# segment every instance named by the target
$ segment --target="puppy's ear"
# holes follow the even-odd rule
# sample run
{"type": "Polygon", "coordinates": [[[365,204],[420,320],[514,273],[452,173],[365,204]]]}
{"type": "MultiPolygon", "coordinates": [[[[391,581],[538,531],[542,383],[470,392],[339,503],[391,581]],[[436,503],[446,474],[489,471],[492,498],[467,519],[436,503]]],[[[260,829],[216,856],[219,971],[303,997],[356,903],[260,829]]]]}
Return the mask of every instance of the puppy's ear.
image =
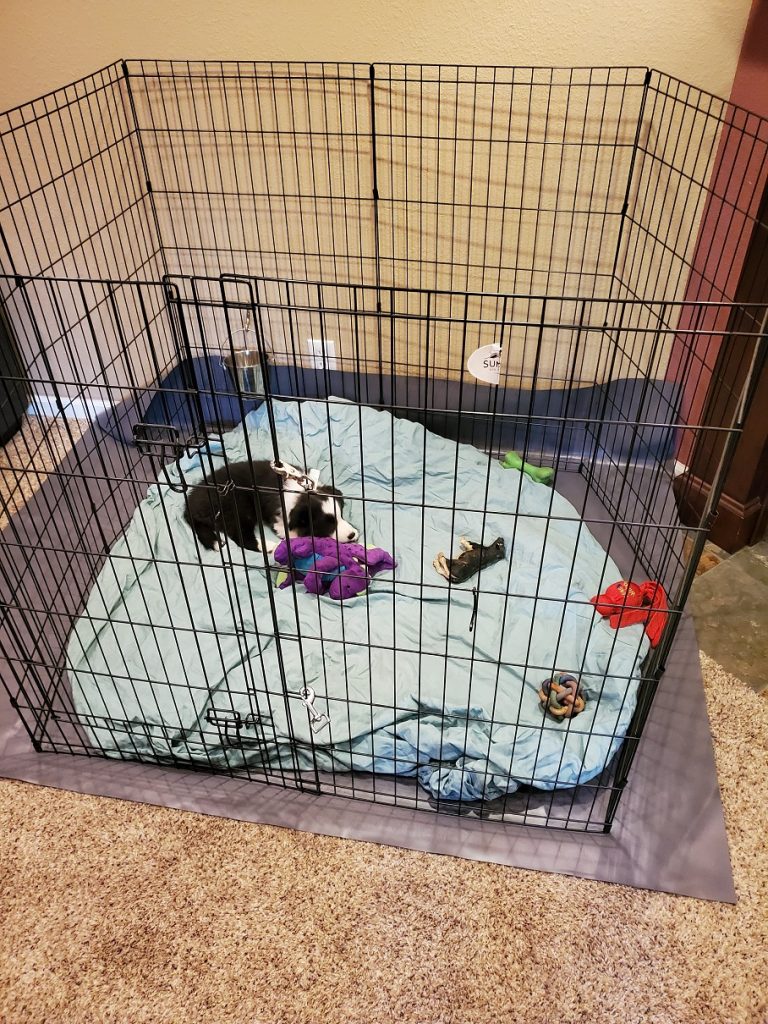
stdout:
{"type": "Polygon", "coordinates": [[[342,493],[338,488],[329,485],[317,488],[317,493],[321,493],[335,498],[339,506],[340,511],[343,510],[344,504],[344,499],[342,493]]]}

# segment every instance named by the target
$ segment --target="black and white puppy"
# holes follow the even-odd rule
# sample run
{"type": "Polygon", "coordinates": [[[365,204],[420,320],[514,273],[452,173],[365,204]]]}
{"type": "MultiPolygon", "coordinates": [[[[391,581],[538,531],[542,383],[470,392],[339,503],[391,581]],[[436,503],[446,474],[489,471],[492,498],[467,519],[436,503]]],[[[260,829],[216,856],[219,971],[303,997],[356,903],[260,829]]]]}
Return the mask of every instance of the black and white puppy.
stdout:
{"type": "MultiPolygon", "coordinates": [[[[344,501],[340,491],[330,486],[316,486],[314,490],[305,490],[297,479],[278,476],[269,461],[245,461],[226,465],[189,490],[184,517],[204,548],[218,550],[222,533],[244,549],[261,551],[259,522],[270,528],[278,537],[334,537],[341,542],[354,542],[358,537],[358,531],[342,517],[344,501]],[[280,493],[281,481],[287,522],[287,531],[284,521],[280,493]]],[[[267,542],[267,551],[271,552],[277,545],[267,542]]]]}

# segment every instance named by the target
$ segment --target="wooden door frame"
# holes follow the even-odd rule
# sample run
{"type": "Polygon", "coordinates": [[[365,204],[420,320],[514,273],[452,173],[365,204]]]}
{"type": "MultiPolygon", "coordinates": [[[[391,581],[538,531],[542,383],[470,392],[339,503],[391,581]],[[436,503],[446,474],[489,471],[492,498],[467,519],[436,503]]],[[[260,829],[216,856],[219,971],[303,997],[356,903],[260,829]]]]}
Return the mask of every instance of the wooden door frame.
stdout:
{"type": "MultiPolygon", "coordinates": [[[[768,362],[764,340],[756,377],[753,381],[752,399],[742,432],[733,456],[711,528],[711,539],[722,548],[732,552],[763,539],[768,523],[768,362]]],[[[701,420],[702,426],[714,428],[731,422],[751,366],[755,342],[742,334],[756,329],[754,313],[737,304],[731,312],[727,329],[716,359],[701,420]]],[[[705,429],[698,433],[685,473],[675,479],[675,492],[681,517],[687,525],[699,525],[716,475],[725,440],[723,433],[705,429]]],[[[756,303],[768,305],[768,189],[766,185],[746,253],[734,301],[745,304],[756,303]]]]}

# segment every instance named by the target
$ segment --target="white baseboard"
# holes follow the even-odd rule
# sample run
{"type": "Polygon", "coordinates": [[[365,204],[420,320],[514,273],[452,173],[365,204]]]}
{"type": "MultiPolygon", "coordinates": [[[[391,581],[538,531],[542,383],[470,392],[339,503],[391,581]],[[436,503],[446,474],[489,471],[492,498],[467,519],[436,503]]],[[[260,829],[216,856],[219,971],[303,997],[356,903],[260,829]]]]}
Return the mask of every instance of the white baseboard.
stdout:
{"type": "Polygon", "coordinates": [[[104,400],[95,398],[77,398],[73,399],[62,397],[60,407],[58,398],[54,395],[46,394],[42,395],[35,395],[27,410],[27,414],[34,416],[38,415],[56,417],[62,416],[67,419],[87,420],[91,422],[108,410],[112,408],[112,404],[104,400]]]}
{"type": "Polygon", "coordinates": [[[674,464],[673,477],[676,478],[681,475],[682,475],[688,471],[688,466],[676,460],[674,464]]]}

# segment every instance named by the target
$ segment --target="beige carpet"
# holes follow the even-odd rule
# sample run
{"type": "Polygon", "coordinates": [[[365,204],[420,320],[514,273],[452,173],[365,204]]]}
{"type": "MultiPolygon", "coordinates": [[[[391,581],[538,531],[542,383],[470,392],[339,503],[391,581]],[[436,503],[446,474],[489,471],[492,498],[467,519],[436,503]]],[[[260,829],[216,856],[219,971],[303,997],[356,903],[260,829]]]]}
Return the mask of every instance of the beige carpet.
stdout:
{"type": "Polygon", "coordinates": [[[0,1021],[4,1024],[289,1024],[376,1024],[393,1021],[415,1024],[557,1024],[615,1022],[622,1024],[757,1024],[767,1019],[768,950],[766,751],[768,703],[707,660],[704,667],[739,900],[733,907],[570,878],[411,852],[2,781],[0,785],[0,1021]]]}

